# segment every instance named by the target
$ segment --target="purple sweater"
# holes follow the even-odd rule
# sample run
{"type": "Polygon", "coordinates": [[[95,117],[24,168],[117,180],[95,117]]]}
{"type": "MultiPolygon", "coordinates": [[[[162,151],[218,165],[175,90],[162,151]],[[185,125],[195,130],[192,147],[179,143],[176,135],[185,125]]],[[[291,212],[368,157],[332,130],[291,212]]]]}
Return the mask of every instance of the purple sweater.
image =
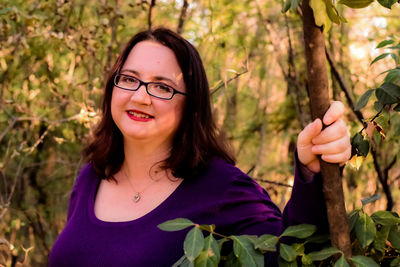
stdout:
{"type": "MultiPolygon", "coordinates": [[[[321,228],[326,229],[326,214],[319,175],[314,176],[309,173],[300,170],[298,160],[296,165],[294,186],[291,198],[282,214],[265,191],[252,179],[237,168],[219,159],[214,159],[202,175],[194,179],[185,179],[167,199],[152,211],[140,218],[125,222],[107,222],[99,220],[94,213],[94,205],[97,189],[100,181],[90,164],[85,165],[79,174],[72,191],[68,211],[67,224],[53,246],[49,259],[49,267],[70,266],[98,267],[103,266],[172,266],[183,254],[183,242],[188,229],[176,232],[165,232],[156,227],[163,222],[180,217],[187,218],[198,224],[216,224],[216,231],[226,235],[235,234],[254,234],[259,235],[267,233],[278,235],[289,225],[304,223],[314,224],[321,228]]],[[[271,264],[276,261],[276,255],[271,254],[266,256],[266,262],[271,264]]]]}

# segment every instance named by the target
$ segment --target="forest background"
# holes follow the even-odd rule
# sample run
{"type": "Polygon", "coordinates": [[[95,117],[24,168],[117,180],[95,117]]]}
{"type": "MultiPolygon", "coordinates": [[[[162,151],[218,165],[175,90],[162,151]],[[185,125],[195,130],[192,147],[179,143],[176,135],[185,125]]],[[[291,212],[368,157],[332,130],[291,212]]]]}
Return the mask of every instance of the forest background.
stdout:
{"type": "MultiPolygon", "coordinates": [[[[282,209],[290,196],[293,179],[293,156],[297,135],[310,120],[301,18],[298,12],[281,13],[282,3],[277,0],[240,1],[208,0],[95,1],[91,0],[8,1],[0,3],[0,263],[21,261],[27,266],[44,266],[53,243],[65,224],[69,194],[76,176],[83,164],[80,153],[82,146],[86,144],[91,128],[99,119],[99,107],[105,76],[123,46],[134,33],[150,27],[166,26],[179,32],[197,47],[204,62],[210,83],[213,104],[220,127],[226,131],[234,146],[238,160],[238,166],[264,186],[275,203],[282,209]]],[[[364,92],[381,84],[384,77],[381,73],[396,66],[389,56],[370,66],[371,61],[386,49],[374,49],[382,41],[389,38],[399,40],[400,24],[400,5],[393,6],[391,12],[374,2],[369,8],[357,10],[338,5],[348,22],[336,25],[326,32],[327,48],[332,64],[327,64],[330,71],[331,98],[340,100],[347,105],[346,118],[352,136],[363,128],[353,106],[364,92]]],[[[376,119],[386,133],[386,140],[376,135],[371,146],[376,156],[368,155],[358,170],[349,164],[345,167],[343,180],[347,210],[360,208],[362,199],[372,196],[379,199],[363,208],[368,213],[378,210],[390,209],[398,212],[400,205],[400,168],[399,159],[400,113],[394,112],[376,119]],[[389,189],[389,194],[381,189],[386,185],[389,189]]],[[[361,112],[366,120],[377,114],[370,102],[361,112]]]]}

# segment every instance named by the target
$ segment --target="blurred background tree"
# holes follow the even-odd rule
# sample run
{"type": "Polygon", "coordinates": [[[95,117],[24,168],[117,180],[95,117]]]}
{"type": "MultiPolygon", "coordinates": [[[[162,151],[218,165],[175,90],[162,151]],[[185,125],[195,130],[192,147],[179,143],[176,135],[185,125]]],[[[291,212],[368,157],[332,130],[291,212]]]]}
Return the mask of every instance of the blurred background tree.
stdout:
{"type": "MultiPolygon", "coordinates": [[[[179,32],[197,47],[204,61],[212,91],[212,98],[219,125],[226,131],[236,150],[239,167],[263,185],[281,209],[289,198],[293,179],[293,154],[297,135],[310,120],[307,91],[301,20],[297,12],[281,15],[282,2],[277,0],[240,1],[170,0],[102,1],[62,0],[28,1],[0,1],[0,264],[14,265],[18,262],[30,266],[44,266],[54,240],[64,227],[69,196],[75,177],[83,164],[80,153],[93,125],[98,121],[100,100],[105,77],[123,45],[137,31],[159,26],[166,26],[179,32]]],[[[389,36],[395,36],[400,31],[400,5],[393,6],[391,12],[374,2],[369,8],[354,10],[341,5],[340,10],[349,22],[330,28],[327,45],[331,58],[331,79],[332,97],[348,104],[347,119],[352,135],[363,128],[352,108],[364,92],[381,84],[385,76],[379,73],[396,67],[388,56],[370,67],[370,62],[383,51],[375,49],[376,45],[389,36]]],[[[348,165],[344,171],[344,186],[348,210],[359,207],[361,199],[376,194],[384,196],[364,209],[371,211],[388,208],[388,197],[380,181],[384,176],[393,202],[390,209],[398,211],[400,206],[400,173],[399,158],[400,114],[392,111],[389,116],[378,117],[378,121],[386,132],[387,139],[383,141],[376,137],[376,158],[369,155],[358,170],[348,165]]],[[[364,120],[370,118],[376,113],[372,103],[362,110],[364,120]]]]}

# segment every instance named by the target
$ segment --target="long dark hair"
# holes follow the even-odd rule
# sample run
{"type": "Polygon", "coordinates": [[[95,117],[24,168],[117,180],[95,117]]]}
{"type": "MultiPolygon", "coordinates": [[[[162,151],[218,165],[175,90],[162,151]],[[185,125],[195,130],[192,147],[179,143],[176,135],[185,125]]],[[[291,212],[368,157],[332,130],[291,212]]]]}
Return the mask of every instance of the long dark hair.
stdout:
{"type": "Polygon", "coordinates": [[[113,79],[124,63],[133,47],[141,41],[150,40],[157,42],[171,49],[174,53],[182,71],[187,91],[181,121],[173,140],[171,153],[168,158],[163,161],[162,168],[171,170],[174,177],[189,178],[198,175],[206,166],[212,157],[219,157],[234,165],[235,158],[229,145],[223,133],[217,129],[213,116],[210,101],[209,86],[204,67],[198,52],[189,42],[179,35],[168,29],[162,28],[140,32],[131,38],[109,73],[105,87],[102,105],[102,119],[94,131],[91,142],[84,148],[83,153],[84,158],[91,163],[99,177],[103,179],[110,179],[121,167],[124,160],[123,137],[113,120],[111,114],[111,99],[114,86],[113,79]]]}

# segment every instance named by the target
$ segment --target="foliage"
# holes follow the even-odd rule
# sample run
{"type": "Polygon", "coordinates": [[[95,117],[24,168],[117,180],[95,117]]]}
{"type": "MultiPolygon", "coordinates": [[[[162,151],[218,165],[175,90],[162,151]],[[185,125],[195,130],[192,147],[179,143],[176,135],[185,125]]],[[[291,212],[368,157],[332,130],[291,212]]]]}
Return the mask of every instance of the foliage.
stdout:
{"type": "Polygon", "coordinates": [[[393,115],[392,114],[400,111],[400,41],[392,35],[390,38],[379,43],[376,48],[380,49],[385,48],[392,52],[383,53],[372,60],[371,65],[372,65],[389,56],[390,56],[394,63],[395,67],[380,74],[385,74],[383,82],[378,88],[367,90],[360,98],[355,106],[355,110],[358,111],[366,106],[371,96],[375,95],[376,100],[374,102],[373,106],[377,113],[371,119],[364,122],[364,126],[352,139],[352,154],[353,158],[351,162],[356,165],[360,165],[356,162],[358,157],[362,159],[368,155],[370,147],[370,141],[375,144],[380,142],[375,137],[375,133],[381,136],[381,139],[385,139],[386,135],[384,128],[376,121],[377,119],[390,120],[396,122],[397,114],[393,115]]]}
{"type": "MultiPolygon", "coordinates": [[[[150,0],[133,1],[53,0],[45,1],[13,0],[0,2],[0,264],[23,263],[27,266],[44,266],[52,244],[64,226],[70,189],[82,164],[80,153],[92,126],[98,119],[100,101],[105,76],[121,47],[135,32],[147,28],[150,0]]],[[[236,150],[239,167],[245,171],[249,170],[268,191],[275,203],[282,207],[290,194],[293,169],[291,160],[297,133],[309,120],[308,116],[300,17],[294,13],[281,15],[280,1],[214,1],[190,0],[182,34],[197,47],[204,62],[211,87],[213,104],[219,125],[226,131],[236,150]],[[292,54],[293,64],[289,63],[292,54]]],[[[336,9],[350,24],[330,28],[330,34],[340,34],[335,45],[342,55],[340,62],[345,79],[356,95],[364,88],[371,88],[372,75],[358,68],[369,63],[357,65],[348,48],[359,37],[346,32],[360,28],[351,20],[354,15],[342,4],[336,4],[336,9]],[[352,71],[358,77],[371,76],[370,78],[354,82],[352,71]]],[[[357,173],[346,167],[344,177],[349,189],[347,203],[350,207],[370,190],[370,185],[375,183],[373,167],[367,160],[357,173]]],[[[375,121],[385,129],[386,142],[375,132],[373,138],[383,153],[381,162],[390,161],[398,143],[391,132],[399,132],[397,112],[390,111],[391,117],[379,116],[375,121]]],[[[156,2],[153,12],[152,25],[177,29],[183,1],[164,0],[156,2]]],[[[397,18],[387,18],[388,24],[385,29],[362,25],[374,34],[371,38],[376,39],[400,29],[397,18]]],[[[391,178],[391,190],[398,194],[396,175],[391,178]]],[[[289,9],[296,10],[301,0],[291,0],[289,9]]],[[[372,66],[376,66],[393,57],[389,55],[372,66]]],[[[370,11],[371,15],[380,13],[379,8],[370,11]]],[[[358,125],[352,125],[352,132],[359,131],[358,125]]],[[[206,237],[204,242],[215,243],[206,237]]],[[[394,1],[378,1],[389,4],[394,1]]],[[[350,123],[355,119],[349,116],[350,123]]]]}
{"type": "Polygon", "coordinates": [[[279,253],[279,266],[325,266],[350,266],[350,262],[358,267],[365,266],[371,267],[386,264],[393,266],[399,263],[400,251],[400,217],[396,212],[384,211],[377,211],[370,216],[361,208],[351,212],[348,217],[351,230],[352,248],[354,256],[349,259],[345,259],[341,251],[330,246],[329,237],[322,235],[316,235],[316,226],[305,224],[290,226],[279,236],[267,234],[259,236],[246,235],[234,236],[225,236],[215,232],[215,225],[199,225],[183,218],[179,218],[165,222],[159,225],[160,229],[167,231],[177,231],[192,227],[186,236],[184,243],[184,255],[173,266],[220,266],[264,266],[264,258],[261,254],[270,253],[279,253]],[[233,243],[233,251],[222,250],[225,243],[233,243]],[[297,238],[295,242],[286,245],[285,237],[297,238]],[[204,238],[203,232],[209,232],[208,236],[204,238]],[[314,245],[317,244],[318,250],[314,245]]]}

